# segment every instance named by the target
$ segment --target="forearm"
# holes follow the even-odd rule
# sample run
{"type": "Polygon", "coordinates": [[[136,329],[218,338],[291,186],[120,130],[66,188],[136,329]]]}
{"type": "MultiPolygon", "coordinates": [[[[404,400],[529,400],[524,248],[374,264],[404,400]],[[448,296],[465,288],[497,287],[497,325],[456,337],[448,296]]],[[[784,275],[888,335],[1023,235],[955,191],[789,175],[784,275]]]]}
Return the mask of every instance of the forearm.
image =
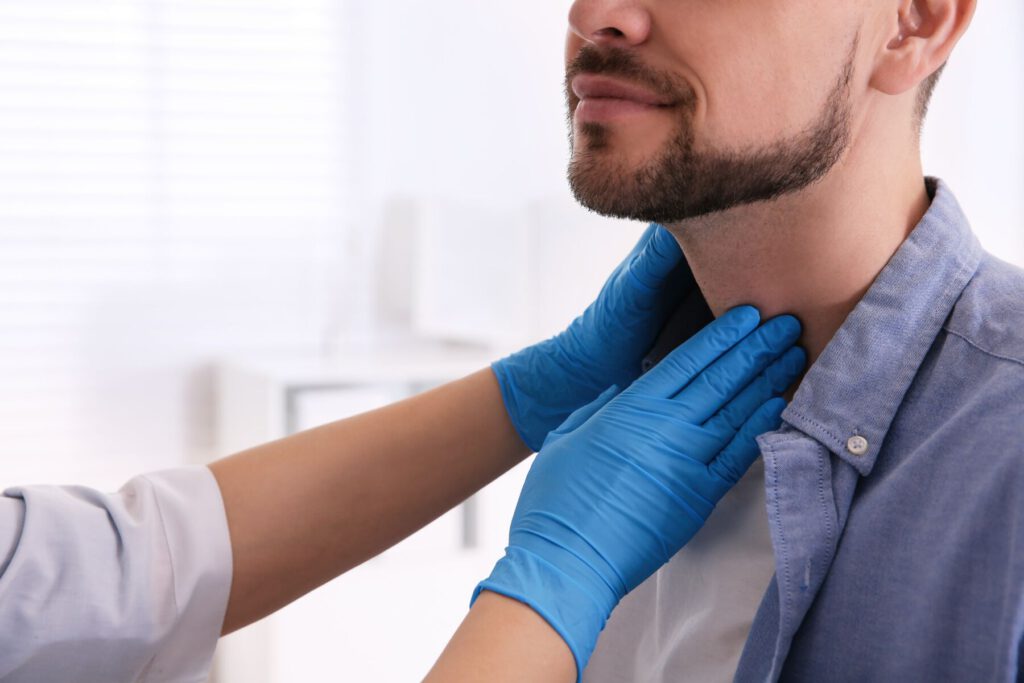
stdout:
{"type": "Polygon", "coordinates": [[[393,405],[269,443],[211,464],[224,500],[231,537],[234,569],[224,633],[229,633],[268,614],[380,552],[432,521],[529,455],[507,416],[496,379],[488,368],[470,376],[393,405]]]}
{"type": "Polygon", "coordinates": [[[519,602],[484,590],[423,683],[467,683],[481,681],[492,683],[571,683],[576,680],[576,666],[569,648],[555,630],[531,608],[519,602]]]}

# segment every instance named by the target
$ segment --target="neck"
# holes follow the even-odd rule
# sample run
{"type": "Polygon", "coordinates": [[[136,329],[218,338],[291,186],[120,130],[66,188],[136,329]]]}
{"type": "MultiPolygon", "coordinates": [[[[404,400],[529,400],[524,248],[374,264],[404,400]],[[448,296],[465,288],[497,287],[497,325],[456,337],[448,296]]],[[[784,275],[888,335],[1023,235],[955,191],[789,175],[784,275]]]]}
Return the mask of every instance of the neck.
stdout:
{"type": "MultiPolygon", "coordinates": [[[[929,203],[918,154],[906,154],[907,163],[893,165],[892,160],[870,159],[854,146],[840,163],[818,183],[789,196],[665,226],[676,236],[705,298],[716,318],[737,305],[749,304],[758,307],[764,320],[786,313],[796,316],[804,327],[799,344],[806,350],[810,368],[882,269],[927,211],[929,203]]],[[[799,381],[785,395],[791,401],[799,381]]]]}

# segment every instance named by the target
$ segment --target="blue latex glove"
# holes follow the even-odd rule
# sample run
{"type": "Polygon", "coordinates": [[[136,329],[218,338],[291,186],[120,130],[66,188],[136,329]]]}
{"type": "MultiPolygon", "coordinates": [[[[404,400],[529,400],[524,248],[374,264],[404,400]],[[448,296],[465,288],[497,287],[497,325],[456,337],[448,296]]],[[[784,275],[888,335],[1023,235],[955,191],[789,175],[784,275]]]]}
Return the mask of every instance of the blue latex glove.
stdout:
{"type": "Polygon", "coordinates": [[[610,613],[623,596],[660,568],[698,532],[719,500],[739,480],[759,454],[755,436],[778,428],[785,401],[778,397],[801,375],[807,354],[795,345],[801,327],[793,316],[780,316],[759,327],[758,310],[744,305],[729,312],[699,332],[623,393],[612,387],[550,434],[528,473],[513,519],[506,554],[472,595],[488,589],[532,606],[565,639],[582,673],[610,613]]]}
{"type": "Polygon", "coordinates": [[[659,332],[685,292],[673,282],[682,274],[674,270],[683,257],[675,238],[661,226],[651,225],[628,256],[609,277],[595,302],[563,332],[550,339],[527,348],[492,364],[510,418],[522,440],[534,451],[539,450],[546,436],[576,410],[589,403],[610,385],[628,386],[639,374],[642,358],[650,350],[659,332]]]}

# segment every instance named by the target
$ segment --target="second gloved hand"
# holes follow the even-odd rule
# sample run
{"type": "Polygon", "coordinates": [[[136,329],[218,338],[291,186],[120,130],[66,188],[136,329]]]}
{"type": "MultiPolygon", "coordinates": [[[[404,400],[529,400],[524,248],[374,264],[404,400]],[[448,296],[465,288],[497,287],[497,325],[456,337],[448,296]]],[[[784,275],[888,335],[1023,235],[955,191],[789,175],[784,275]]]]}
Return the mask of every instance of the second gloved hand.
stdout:
{"type": "Polygon", "coordinates": [[[793,346],[800,335],[800,325],[792,316],[777,317],[760,327],[757,309],[741,307],[724,314],[668,356],[659,365],[619,395],[615,387],[575,414],[547,438],[527,477],[513,519],[506,553],[473,596],[487,589],[528,604],[562,636],[572,652],[581,674],[609,615],[621,598],[661,567],[697,533],[723,495],[740,479],[759,453],[754,437],[778,427],[785,401],[777,397],[799,377],[807,359],[802,349],[793,346]]]}

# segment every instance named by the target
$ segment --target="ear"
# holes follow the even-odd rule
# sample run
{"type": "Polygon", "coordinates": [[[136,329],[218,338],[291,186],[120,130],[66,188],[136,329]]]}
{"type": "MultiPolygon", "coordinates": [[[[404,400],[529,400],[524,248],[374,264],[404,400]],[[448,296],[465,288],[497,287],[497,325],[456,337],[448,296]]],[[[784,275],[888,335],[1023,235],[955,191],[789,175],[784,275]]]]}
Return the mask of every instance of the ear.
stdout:
{"type": "Polygon", "coordinates": [[[899,95],[915,87],[940,68],[947,60],[952,50],[967,28],[973,15],[977,0],[893,0],[897,10],[886,15],[880,50],[871,82],[873,88],[890,95],[899,95]]]}

